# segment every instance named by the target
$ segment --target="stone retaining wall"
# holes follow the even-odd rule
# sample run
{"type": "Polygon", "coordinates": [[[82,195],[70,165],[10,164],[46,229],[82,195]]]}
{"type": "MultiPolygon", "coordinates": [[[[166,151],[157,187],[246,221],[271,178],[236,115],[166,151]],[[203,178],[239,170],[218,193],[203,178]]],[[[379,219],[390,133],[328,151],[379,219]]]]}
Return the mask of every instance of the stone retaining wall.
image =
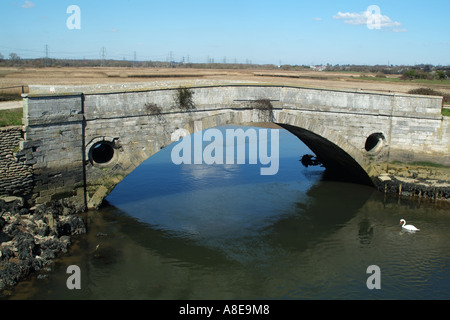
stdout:
{"type": "Polygon", "coordinates": [[[0,195],[8,195],[6,196],[16,195],[24,197],[28,197],[32,194],[33,186],[33,176],[32,167],[26,163],[26,158],[18,152],[20,141],[23,141],[21,127],[8,127],[4,128],[0,128],[0,195]]]}

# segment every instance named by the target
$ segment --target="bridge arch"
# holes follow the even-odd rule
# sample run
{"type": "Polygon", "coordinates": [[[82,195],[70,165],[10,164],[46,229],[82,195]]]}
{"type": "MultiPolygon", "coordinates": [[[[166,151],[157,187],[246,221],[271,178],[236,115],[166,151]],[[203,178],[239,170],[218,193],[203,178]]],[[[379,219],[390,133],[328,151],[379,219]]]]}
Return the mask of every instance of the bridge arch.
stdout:
{"type": "MultiPolygon", "coordinates": [[[[112,190],[129,174],[143,162],[173,142],[175,136],[181,138],[186,132],[192,134],[200,130],[231,124],[238,125],[257,126],[263,123],[273,123],[292,133],[305,143],[315,154],[319,158],[333,178],[346,179],[344,180],[367,185],[373,184],[366,170],[370,165],[365,153],[348,142],[341,134],[322,125],[306,119],[300,115],[293,115],[275,111],[272,117],[272,121],[268,121],[267,112],[259,110],[229,110],[225,112],[193,119],[188,119],[174,127],[172,133],[168,132],[152,146],[141,146],[141,151],[137,154],[128,151],[126,146],[120,144],[122,138],[99,137],[92,140],[88,145],[87,152],[100,143],[110,144],[114,146],[114,161],[99,164],[91,163],[88,168],[87,183],[90,194],[88,198],[88,207],[93,208],[98,207],[112,190]],[[196,127],[200,122],[201,128],[196,127]]],[[[108,155],[110,150],[105,151],[108,155]]]]}

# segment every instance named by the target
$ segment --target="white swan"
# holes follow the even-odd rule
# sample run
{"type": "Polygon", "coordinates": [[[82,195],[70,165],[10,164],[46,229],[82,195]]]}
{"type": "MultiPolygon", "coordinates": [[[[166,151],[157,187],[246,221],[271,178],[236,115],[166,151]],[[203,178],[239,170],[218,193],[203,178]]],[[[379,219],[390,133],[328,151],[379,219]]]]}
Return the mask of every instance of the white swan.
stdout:
{"type": "Polygon", "coordinates": [[[403,218],[402,220],[401,218],[400,223],[403,223],[402,228],[408,231],[418,231],[421,230],[412,225],[406,225],[405,226],[406,222],[403,218]]]}

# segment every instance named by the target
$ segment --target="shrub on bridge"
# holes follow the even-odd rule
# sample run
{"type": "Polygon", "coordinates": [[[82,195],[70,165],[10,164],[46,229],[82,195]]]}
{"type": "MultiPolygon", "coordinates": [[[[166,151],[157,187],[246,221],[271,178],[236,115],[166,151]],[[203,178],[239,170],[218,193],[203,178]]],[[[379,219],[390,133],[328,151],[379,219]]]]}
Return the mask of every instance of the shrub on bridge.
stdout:
{"type": "Polygon", "coordinates": [[[180,109],[187,110],[194,109],[195,105],[193,101],[193,96],[194,92],[188,88],[182,87],[180,87],[177,91],[175,99],[175,101],[177,105],[180,109]]]}

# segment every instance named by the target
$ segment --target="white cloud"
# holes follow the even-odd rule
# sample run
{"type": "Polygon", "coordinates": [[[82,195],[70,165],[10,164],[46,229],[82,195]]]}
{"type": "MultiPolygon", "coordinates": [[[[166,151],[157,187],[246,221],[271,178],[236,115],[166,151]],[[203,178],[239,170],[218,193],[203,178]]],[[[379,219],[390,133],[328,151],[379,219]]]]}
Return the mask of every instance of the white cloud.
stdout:
{"type": "Polygon", "coordinates": [[[339,20],[344,20],[344,23],[354,25],[366,25],[370,24],[375,20],[380,28],[391,28],[395,32],[406,32],[408,29],[398,28],[402,26],[401,22],[394,21],[389,17],[385,15],[379,14],[375,14],[370,11],[363,11],[365,12],[357,13],[344,12],[339,12],[332,18],[339,20]]]}
{"type": "Polygon", "coordinates": [[[346,12],[347,13],[337,12],[339,13],[332,18],[340,20],[345,20],[344,22],[348,24],[359,25],[366,24],[367,22],[367,17],[364,12],[360,14],[356,13],[352,13],[346,12]]]}
{"type": "Polygon", "coordinates": [[[22,5],[21,6],[21,7],[26,9],[30,8],[35,7],[35,4],[31,1],[24,1],[26,2],[22,5]]]}
{"type": "Polygon", "coordinates": [[[318,17],[311,19],[314,21],[322,21],[322,18],[318,17]]]}

